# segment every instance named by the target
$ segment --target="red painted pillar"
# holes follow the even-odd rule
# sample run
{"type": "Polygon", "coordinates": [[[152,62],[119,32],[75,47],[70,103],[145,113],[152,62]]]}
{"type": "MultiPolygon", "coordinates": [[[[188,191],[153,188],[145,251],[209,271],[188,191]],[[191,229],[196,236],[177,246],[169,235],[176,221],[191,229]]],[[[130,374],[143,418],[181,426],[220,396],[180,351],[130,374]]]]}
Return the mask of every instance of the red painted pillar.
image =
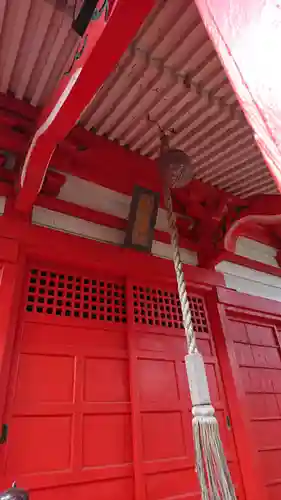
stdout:
{"type": "Polygon", "coordinates": [[[1,237],[0,240],[0,329],[0,435],[2,425],[4,422],[3,417],[10,372],[10,366],[14,343],[20,305],[22,297],[22,289],[24,274],[24,260],[20,253],[20,246],[18,241],[8,238],[1,237]]]}
{"type": "Polygon", "coordinates": [[[280,191],[281,189],[281,106],[279,49],[281,45],[281,5],[279,0],[212,0],[195,0],[209,34],[221,59],[247,118],[253,128],[257,142],[280,191]]]}

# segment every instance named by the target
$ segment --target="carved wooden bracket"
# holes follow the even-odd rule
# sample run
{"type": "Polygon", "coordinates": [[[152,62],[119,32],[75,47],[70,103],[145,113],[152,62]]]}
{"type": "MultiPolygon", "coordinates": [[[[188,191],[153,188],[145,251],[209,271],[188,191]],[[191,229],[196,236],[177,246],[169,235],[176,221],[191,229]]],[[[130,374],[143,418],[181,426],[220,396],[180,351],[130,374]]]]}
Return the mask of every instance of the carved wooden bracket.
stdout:
{"type": "MultiPolygon", "coordinates": [[[[185,192],[175,193],[175,198],[180,198],[181,206],[184,204],[186,212],[194,221],[193,227],[189,231],[184,230],[183,222],[179,225],[180,233],[197,245],[199,265],[206,268],[212,267],[222,259],[225,252],[235,252],[237,238],[242,234],[251,238],[259,240],[260,227],[266,228],[268,234],[275,238],[275,243],[281,241],[281,197],[277,195],[259,195],[243,199],[218,190],[199,181],[193,181],[185,192]]],[[[279,256],[281,262],[281,255],[279,256]]]]}

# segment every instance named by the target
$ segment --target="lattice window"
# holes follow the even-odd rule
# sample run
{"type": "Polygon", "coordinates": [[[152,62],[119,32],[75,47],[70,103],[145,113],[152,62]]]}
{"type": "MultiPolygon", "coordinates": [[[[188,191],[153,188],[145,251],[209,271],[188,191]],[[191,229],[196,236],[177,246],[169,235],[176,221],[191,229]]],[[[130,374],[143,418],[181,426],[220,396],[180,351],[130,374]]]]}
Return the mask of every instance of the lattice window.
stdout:
{"type": "MultiPolygon", "coordinates": [[[[134,315],[134,322],[143,325],[154,326],[179,329],[183,328],[181,308],[178,294],[172,292],[159,289],[154,289],[138,286],[133,286],[134,315]]],[[[196,333],[208,333],[208,325],[206,312],[203,298],[191,295],[189,298],[194,329],[196,333]]]]}
{"type": "Polygon", "coordinates": [[[46,270],[33,269],[29,271],[26,310],[30,312],[67,317],[79,318],[89,320],[96,320],[107,321],[117,323],[126,323],[126,315],[125,286],[120,282],[96,279],[77,275],[63,274],[46,270]]]}

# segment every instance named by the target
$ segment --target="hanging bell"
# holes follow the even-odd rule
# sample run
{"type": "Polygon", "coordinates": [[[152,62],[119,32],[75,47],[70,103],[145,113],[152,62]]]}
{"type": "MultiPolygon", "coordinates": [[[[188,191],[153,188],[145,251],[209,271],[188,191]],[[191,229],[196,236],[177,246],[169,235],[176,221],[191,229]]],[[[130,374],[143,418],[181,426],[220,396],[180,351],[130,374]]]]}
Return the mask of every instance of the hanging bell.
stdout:
{"type": "Polygon", "coordinates": [[[187,154],[183,151],[178,149],[174,149],[169,147],[169,142],[167,136],[163,135],[161,139],[161,144],[160,155],[158,160],[161,172],[165,182],[170,188],[179,188],[183,187],[191,181],[193,177],[193,168],[190,159],[187,154]]]}
{"type": "Polygon", "coordinates": [[[17,488],[15,483],[13,483],[12,487],[5,491],[1,493],[0,494],[0,500],[29,500],[29,496],[27,492],[25,490],[18,488],[17,488]]]}

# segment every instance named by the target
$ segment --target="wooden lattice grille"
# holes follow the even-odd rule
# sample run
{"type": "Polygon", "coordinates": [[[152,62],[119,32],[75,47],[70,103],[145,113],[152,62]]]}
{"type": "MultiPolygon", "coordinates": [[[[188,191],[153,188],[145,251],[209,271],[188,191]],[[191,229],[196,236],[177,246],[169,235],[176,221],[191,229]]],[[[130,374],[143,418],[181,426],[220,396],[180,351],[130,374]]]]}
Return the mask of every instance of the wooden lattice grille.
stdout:
{"type": "Polygon", "coordinates": [[[107,321],[117,323],[126,323],[126,315],[125,286],[121,281],[97,279],[71,274],[63,274],[47,270],[32,269],[29,273],[28,278],[28,283],[26,307],[26,311],[36,313],[93,320],[107,321]]]}
{"type": "MultiPolygon", "coordinates": [[[[179,329],[183,329],[181,308],[178,293],[172,292],[161,289],[138,286],[133,286],[134,322],[143,325],[179,329]]],[[[189,298],[192,316],[193,325],[196,333],[208,333],[209,331],[206,311],[204,299],[194,295],[190,295],[189,298]]]]}
{"type": "MultiPolygon", "coordinates": [[[[116,323],[126,323],[126,308],[125,283],[120,280],[114,280],[85,277],[85,276],[33,268],[28,273],[26,312],[90,320],[106,321],[116,323]]],[[[177,293],[157,288],[146,287],[138,285],[133,285],[133,308],[135,324],[146,326],[179,329],[183,329],[180,301],[177,293]]],[[[204,298],[190,294],[189,299],[191,308],[193,325],[196,333],[209,333],[207,317],[204,298]]]]}

